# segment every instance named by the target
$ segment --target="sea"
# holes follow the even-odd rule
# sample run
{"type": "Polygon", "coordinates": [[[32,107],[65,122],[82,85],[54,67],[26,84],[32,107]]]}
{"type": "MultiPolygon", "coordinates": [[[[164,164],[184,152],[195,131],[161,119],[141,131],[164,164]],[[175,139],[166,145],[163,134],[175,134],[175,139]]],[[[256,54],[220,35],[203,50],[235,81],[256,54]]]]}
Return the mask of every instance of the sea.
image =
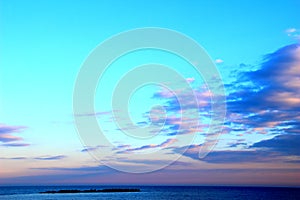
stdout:
{"type": "Polygon", "coordinates": [[[67,200],[100,200],[104,199],[111,200],[121,200],[125,199],[134,200],[142,200],[146,199],[161,200],[181,200],[190,199],[213,200],[262,200],[266,199],[275,200],[291,200],[296,199],[300,200],[300,188],[276,187],[249,187],[215,186],[94,186],[89,186],[0,186],[0,199],[3,200],[67,200]],[[41,194],[38,192],[66,190],[74,190],[107,189],[110,188],[136,188],[142,190],[139,192],[135,192],[97,193],[86,193],[64,194],[41,194]]]}

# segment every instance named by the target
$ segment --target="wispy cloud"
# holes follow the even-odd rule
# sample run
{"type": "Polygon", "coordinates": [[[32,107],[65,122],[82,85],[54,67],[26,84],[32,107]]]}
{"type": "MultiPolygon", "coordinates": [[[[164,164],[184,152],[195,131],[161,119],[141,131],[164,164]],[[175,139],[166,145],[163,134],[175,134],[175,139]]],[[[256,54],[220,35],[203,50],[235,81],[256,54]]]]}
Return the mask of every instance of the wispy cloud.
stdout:
{"type": "Polygon", "coordinates": [[[62,155],[58,155],[56,156],[44,156],[36,157],[33,159],[40,160],[59,160],[64,159],[68,156],[62,155]]]}
{"type": "Polygon", "coordinates": [[[88,151],[92,152],[90,151],[95,151],[103,147],[104,148],[108,147],[107,146],[101,145],[96,145],[98,146],[90,147],[92,146],[87,146],[80,151],[83,152],[90,152],[88,151]]]}
{"type": "Polygon", "coordinates": [[[224,61],[221,59],[216,59],[215,62],[217,64],[222,64],[224,61]]]}
{"type": "Polygon", "coordinates": [[[186,77],[186,81],[189,83],[193,83],[195,80],[195,78],[191,77],[187,78],[186,77]]]}
{"type": "Polygon", "coordinates": [[[26,143],[6,143],[2,144],[2,146],[11,147],[23,147],[30,146],[30,144],[26,143]]]}
{"type": "Polygon", "coordinates": [[[95,112],[87,113],[75,114],[75,117],[82,117],[97,116],[106,115],[110,115],[113,113],[110,111],[101,111],[99,112],[95,112]]]}
{"type": "Polygon", "coordinates": [[[297,29],[295,28],[290,28],[286,30],[286,33],[293,33],[297,31],[297,29]]]}
{"type": "Polygon", "coordinates": [[[0,159],[5,160],[25,160],[29,158],[25,157],[0,157],[0,159]]]}
{"type": "Polygon", "coordinates": [[[300,29],[294,28],[287,28],[289,29],[285,29],[287,30],[285,31],[288,36],[296,40],[300,40],[300,29]]]}
{"type": "Polygon", "coordinates": [[[118,152],[121,153],[126,153],[138,151],[143,151],[151,149],[160,148],[167,148],[174,143],[177,142],[177,139],[173,138],[170,138],[159,144],[151,144],[133,148],[127,145],[120,146],[122,147],[120,148],[124,147],[128,147],[130,148],[126,148],[122,150],[122,149],[118,152]]]}
{"type": "Polygon", "coordinates": [[[95,172],[99,171],[98,172],[104,169],[108,169],[108,167],[104,166],[83,166],[81,167],[45,167],[41,168],[43,167],[38,167],[32,168],[30,169],[39,170],[43,170],[60,171],[76,171],[89,172],[93,171],[91,172],[95,172]]]}
{"type": "Polygon", "coordinates": [[[15,157],[0,157],[0,159],[7,160],[39,160],[43,161],[54,160],[59,160],[67,158],[67,157],[68,156],[64,155],[48,156],[50,155],[46,156],[42,156],[32,157],[23,156],[15,157]]]}
{"type": "Polygon", "coordinates": [[[25,130],[28,127],[22,126],[11,126],[3,124],[0,124],[0,142],[4,143],[0,146],[15,147],[19,147],[28,146],[30,145],[22,142],[20,142],[24,140],[23,139],[22,137],[16,136],[13,134],[19,133],[25,130]]]}

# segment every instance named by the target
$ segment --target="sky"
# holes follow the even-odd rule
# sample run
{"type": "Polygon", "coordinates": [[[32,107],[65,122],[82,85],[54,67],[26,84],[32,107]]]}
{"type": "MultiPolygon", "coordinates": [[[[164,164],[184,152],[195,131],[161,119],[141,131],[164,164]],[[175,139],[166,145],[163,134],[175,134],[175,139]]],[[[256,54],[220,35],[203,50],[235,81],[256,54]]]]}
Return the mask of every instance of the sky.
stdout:
{"type": "MultiPolygon", "coordinates": [[[[0,185],[107,184],[186,185],[245,185],[300,186],[300,34],[299,1],[241,1],[235,0],[225,1],[157,1],[34,1],[0,0],[0,185]],[[140,49],[120,56],[111,63],[101,78],[97,77],[94,93],[87,93],[94,98],[93,109],[77,112],[87,105],[76,107],[76,87],[82,70],[98,47],[110,38],[126,31],[139,29],[153,27],[187,36],[201,45],[220,77],[203,77],[193,65],[199,65],[210,71],[210,66],[192,63],[173,53],[159,49],[140,49]],[[217,104],[213,104],[214,97],[221,100],[227,114],[214,125],[213,116],[223,117],[217,104]],[[95,119],[104,137],[99,138],[100,131],[90,127],[80,128],[80,122],[89,122],[95,119]],[[220,88],[224,88],[223,98],[208,86],[212,80],[220,88]],[[144,64],[159,65],[159,70],[151,71],[151,67],[138,71],[138,67],[144,64]],[[209,145],[209,153],[199,159],[199,151],[209,145]],[[136,82],[140,87],[123,92],[136,82]],[[141,84],[152,78],[156,80],[155,84],[141,84]],[[167,66],[174,71],[169,73],[162,65],[167,66]],[[181,75],[178,79],[172,72],[181,75]],[[132,123],[128,123],[127,112],[132,123]],[[131,77],[129,72],[138,73],[131,77]],[[127,91],[131,96],[125,99],[127,91]],[[117,110],[113,105],[120,105],[117,110]]],[[[80,97],[85,97],[84,91],[93,80],[94,74],[84,78],[83,93],[78,93],[80,97]]],[[[107,48],[99,55],[99,63],[104,54],[116,50],[107,48]]],[[[120,42],[119,47],[127,46],[120,42]]],[[[146,42],[148,37],[141,36],[146,42]]],[[[95,68],[95,75],[100,68],[95,68]]]]}

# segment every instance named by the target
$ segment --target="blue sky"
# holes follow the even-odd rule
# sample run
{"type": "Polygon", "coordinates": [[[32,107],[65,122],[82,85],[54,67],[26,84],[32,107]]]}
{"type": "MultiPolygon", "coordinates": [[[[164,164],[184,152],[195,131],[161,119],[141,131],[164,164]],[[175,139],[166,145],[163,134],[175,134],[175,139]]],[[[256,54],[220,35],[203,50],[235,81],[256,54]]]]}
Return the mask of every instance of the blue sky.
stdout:
{"type": "MultiPolygon", "coordinates": [[[[266,1],[175,1],[109,1],[15,1],[2,0],[0,4],[0,111],[0,184],[77,183],[98,183],[129,184],[133,183],[156,184],[222,184],[299,185],[299,134],[300,123],[299,114],[300,89],[297,83],[300,71],[299,40],[299,1],[277,1],[270,3],[266,1]],[[95,98],[96,116],[117,148],[109,150],[110,157],[105,158],[105,164],[125,169],[150,169],[154,166],[165,166],[170,155],[177,157],[183,149],[188,149],[179,160],[164,169],[147,174],[135,174],[119,172],[94,159],[88,152],[103,150],[102,146],[84,146],[76,130],[73,109],[73,94],[76,78],[83,63],[90,53],[102,42],[108,38],[121,32],[142,27],[158,27],[171,29],[191,37],[203,47],[215,62],[224,82],[227,98],[227,112],[224,131],[215,149],[201,161],[197,153],[204,139],[209,117],[202,118],[202,126],[191,146],[171,146],[176,144],[174,138],[179,121],[173,114],[179,109],[173,96],[156,86],[146,87],[134,95],[130,103],[133,119],[143,125],[149,122],[147,113],[153,104],[163,104],[170,115],[165,124],[164,136],[134,143],[120,135],[115,136],[110,134],[120,134],[111,118],[110,95],[115,84],[126,71],[141,63],[155,62],[172,66],[187,79],[194,80],[189,82],[201,101],[206,102],[200,113],[204,117],[209,111],[209,96],[203,85],[201,77],[192,70],[190,65],[178,57],[159,51],[139,51],[123,57],[113,64],[102,81],[105,86],[99,86],[95,98]],[[130,156],[141,150],[150,151],[170,146],[167,153],[163,152],[159,157],[148,157],[143,160],[131,160],[130,156]],[[106,99],[101,99],[102,92],[107,92],[106,99]],[[162,182],[157,182],[157,177],[165,177],[162,182]]],[[[191,132],[190,127],[185,127],[184,133],[191,132]]],[[[84,113],[87,119],[92,113],[84,113]]]]}

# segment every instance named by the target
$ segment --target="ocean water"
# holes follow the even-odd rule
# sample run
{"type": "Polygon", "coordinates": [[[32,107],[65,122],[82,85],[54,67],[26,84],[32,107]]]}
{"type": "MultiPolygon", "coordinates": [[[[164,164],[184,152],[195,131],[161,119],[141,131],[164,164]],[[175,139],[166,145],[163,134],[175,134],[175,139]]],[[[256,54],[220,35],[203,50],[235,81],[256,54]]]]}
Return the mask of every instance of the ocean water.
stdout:
{"type": "Polygon", "coordinates": [[[100,200],[104,199],[119,200],[123,199],[140,200],[146,199],[161,200],[171,199],[176,200],[192,199],[211,200],[235,200],[239,199],[246,200],[261,200],[265,199],[276,200],[287,200],[300,199],[300,188],[260,187],[235,187],[195,186],[13,186],[9,187],[0,187],[0,199],[3,200],[62,200],[82,200],[95,199],[100,200]],[[141,192],[131,193],[96,193],[62,194],[39,194],[39,192],[54,190],[56,191],[64,189],[76,189],[80,190],[97,189],[104,189],[106,188],[137,188],[141,189],[141,192]]]}

